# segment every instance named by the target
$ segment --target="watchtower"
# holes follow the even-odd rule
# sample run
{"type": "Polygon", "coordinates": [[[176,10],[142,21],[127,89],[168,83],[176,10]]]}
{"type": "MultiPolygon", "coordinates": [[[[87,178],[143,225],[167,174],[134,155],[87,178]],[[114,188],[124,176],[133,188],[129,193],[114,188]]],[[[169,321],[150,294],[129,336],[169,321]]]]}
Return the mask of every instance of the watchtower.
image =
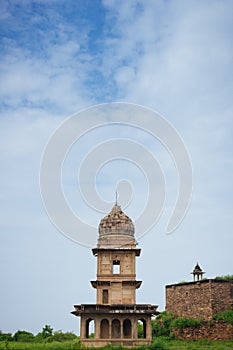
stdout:
{"type": "Polygon", "coordinates": [[[134,226],[132,220],[122,211],[120,206],[116,203],[109,214],[100,221],[98,243],[96,248],[92,249],[93,254],[97,259],[97,277],[95,281],[91,281],[92,286],[96,289],[96,304],[92,305],[74,305],[75,310],[72,313],[77,316],[81,316],[80,335],[80,339],[84,344],[96,347],[101,347],[109,344],[126,346],[130,347],[145,344],[150,344],[152,340],[151,317],[158,314],[157,309],[158,305],[144,304],[136,304],[136,289],[141,286],[141,281],[136,281],[136,258],[140,255],[141,249],[137,248],[134,233],[134,226]],[[90,338],[89,326],[91,321],[94,321],[94,338],[90,338]],[[138,322],[141,322],[143,329],[143,334],[138,335],[138,322]]]}

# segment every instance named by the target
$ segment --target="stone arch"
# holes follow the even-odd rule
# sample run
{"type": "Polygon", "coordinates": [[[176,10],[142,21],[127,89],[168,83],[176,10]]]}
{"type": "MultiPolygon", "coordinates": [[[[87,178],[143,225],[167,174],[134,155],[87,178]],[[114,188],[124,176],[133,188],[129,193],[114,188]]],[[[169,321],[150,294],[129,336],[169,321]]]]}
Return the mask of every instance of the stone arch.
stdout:
{"type": "Polygon", "coordinates": [[[108,339],[109,337],[109,321],[106,319],[102,319],[100,323],[100,338],[103,339],[108,339]]]}
{"type": "Polygon", "coordinates": [[[126,338],[131,338],[132,334],[132,329],[131,320],[129,319],[125,319],[123,322],[123,337],[126,338]]]}
{"type": "Polygon", "coordinates": [[[94,334],[95,332],[95,324],[94,319],[90,318],[86,320],[86,326],[85,328],[86,332],[85,336],[86,338],[90,338],[91,334],[94,334]]]}
{"type": "Polygon", "coordinates": [[[112,327],[111,327],[112,329],[111,334],[111,338],[121,338],[121,328],[120,321],[118,319],[114,319],[112,322],[112,327]]]}
{"type": "Polygon", "coordinates": [[[138,322],[139,326],[140,325],[138,328],[138,338],[141,338],[146,339],[147,328],[147,324],[146,320],[142,318],[143,319],[139,319],[138,322]]]}

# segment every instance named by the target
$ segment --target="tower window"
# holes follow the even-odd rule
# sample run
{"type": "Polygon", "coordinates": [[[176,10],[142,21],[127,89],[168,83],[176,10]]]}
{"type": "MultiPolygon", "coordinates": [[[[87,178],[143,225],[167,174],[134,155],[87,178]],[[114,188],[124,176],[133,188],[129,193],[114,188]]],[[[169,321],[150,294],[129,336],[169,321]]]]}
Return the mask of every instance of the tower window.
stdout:
{"type": "Polygon", "coordinates": [[[108,290],[105,290],[104,288],[102,296],[102,300],[103,304],[108,304],[108,290]]]}
{"type": "Polygon", "coordinates": [[[120,274],[120,261],[118,260],[113,260],[112,271],[113,274],[120,274]]]}

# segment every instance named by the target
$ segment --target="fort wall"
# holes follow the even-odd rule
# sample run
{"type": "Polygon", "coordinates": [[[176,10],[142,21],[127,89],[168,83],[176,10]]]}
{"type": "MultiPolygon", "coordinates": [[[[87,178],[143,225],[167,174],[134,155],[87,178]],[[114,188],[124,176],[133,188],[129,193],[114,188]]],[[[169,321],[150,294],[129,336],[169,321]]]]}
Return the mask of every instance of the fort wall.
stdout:
{"type": "Polygon", "coordinates": [[[210,279],[193,282],[187,282],[178,284],[166,285],[166,312],[176,314],[180,317],[195,318],[200,318],[204,320],[211,320],[215,314],[233,308],[233,280],[223,280],[210,279]]]}
{"type": "Polygon", "coordinates": [[[226,323],[222,321],[216,321],[212,322],[204,321],[200,326],[196,327],[188,327],[183,329],[182,331],[178,329],[173,329],[173,333],[176,339],[179,339],[188,341],[205,339],[210,340],[233,340],[233,325],[231,324],[226,323]]]}

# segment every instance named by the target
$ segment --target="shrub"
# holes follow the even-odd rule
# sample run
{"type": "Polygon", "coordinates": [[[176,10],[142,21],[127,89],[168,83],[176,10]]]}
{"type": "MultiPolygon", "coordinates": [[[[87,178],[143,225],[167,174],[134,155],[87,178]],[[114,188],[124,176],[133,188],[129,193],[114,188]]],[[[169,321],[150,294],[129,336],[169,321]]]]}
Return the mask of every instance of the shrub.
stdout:
{"type": "Polygon", "coordinates": [[[14,334],[13,339],[17,342],[33,342],[35,337],[34,336],[32,333],[25,331],[19,330],[14,334]]]}
{"type": "Polygon", "coordinates": [[[216,314],[213,318],[215,320],[221,320],[226,322],[227,323],[233,324],[233,310],[227,310],[221,313],[216,314]]]}
{"type": "Polygon", "coordinates": [[[51,342],[55,341],[58,342],[62,342],[71,341],[77,339],[77,337],[74,333],[70,332],[64,333],[61,331],[55,331],[54,334],[49,337],[46,338],[46,342],[51,342]]]}
{"type": "Polygon", "coordinates": [[[217,280],[233,280],[233,275],[227,275],[223,276],[218,276],[214,278],[217,280]]]}
{"type": "Polygon", "coordinates": [[[35,342],[43,342],[44,340],[42,333],[41,332],[37,334],[34,339],[35,342]]]}
{"type": "Polygon", "coordinates": [[[152,337],[169,336],[171,335],[171,329],[172,331],[171,325],[173,320],[177,318],[177,315],[172,314],[164,312],[161,312],[153,322],[152,320],[152,337]]]}
{"type": "Polygon", "coordinates": [[[184,328],[191,327],[195,328],[196,327],[200,326],[202,324],[202,320],[200,319],[196,319],[180,317],[172,321],[171,327],[173,328],[177,328],[181,331],[183,331],[184,328]]]}

